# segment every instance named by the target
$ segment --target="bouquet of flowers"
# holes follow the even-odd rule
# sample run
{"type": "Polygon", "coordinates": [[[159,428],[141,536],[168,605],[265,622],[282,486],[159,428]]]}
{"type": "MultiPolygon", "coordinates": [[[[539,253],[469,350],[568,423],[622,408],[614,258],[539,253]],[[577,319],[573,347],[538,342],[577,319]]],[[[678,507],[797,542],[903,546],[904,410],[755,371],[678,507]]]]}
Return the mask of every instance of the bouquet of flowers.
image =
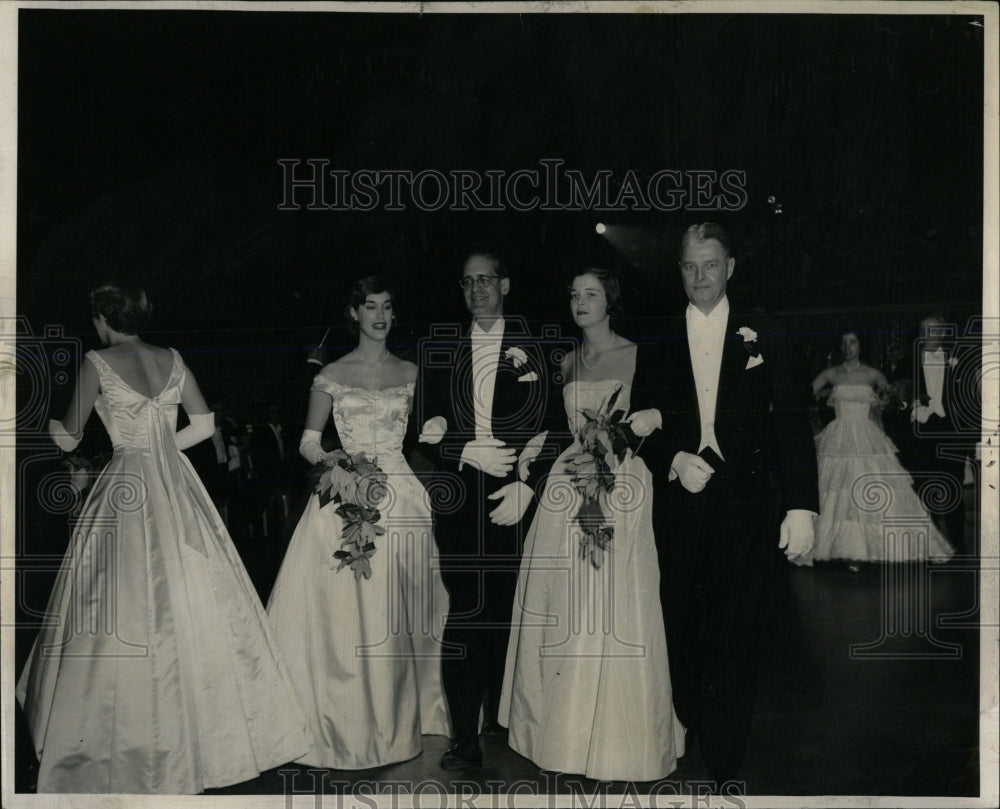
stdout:
{"type": "Polygon", "coordinates": [[[904,379],[899,379],[889,384],[888,388],[877,397],[877,404],[885,412],[903,411],[907,410],[912,400],[912,381],[904,379]]]}
{"type": "Polygon", "coordinates": [[[601,494],[613,490],[615,482],[612,467],[623,460],[628,447],[627,435],[622,421],[626,411],[613,408],[622,389],[619,385],[610,398],[604,412],[598,414],[586,408],[580,411],[585,420],[579,435],[580,450],[567,459],[572,484],[582,496],[582,502],[574,519],[582,529],[580,544],[581,559],[589,559],[595,569],[599,569],[603,562],[605,552],[611,548],[614,535],[613,526],[608,525],[600,500],[601,494]]]}
{"type": "Polygon", "coordinates": [[[353,569],[356,580],[371,578],[372,574],[370,560],[376,549],[375,539],[387,530],[378,524],[382,515],[377,508],[387,493],[387,475],[377,466],[377,457],[369,461],[363,452],[352,456],[339,448],[327,454],[321,462],[326,468],[315,487],[322,508],[331,502],[337,503],[336,513],[342,518],[344,525],[341,548],[332,555],[339,560],[338,572],[345,567],[353,569]]]}

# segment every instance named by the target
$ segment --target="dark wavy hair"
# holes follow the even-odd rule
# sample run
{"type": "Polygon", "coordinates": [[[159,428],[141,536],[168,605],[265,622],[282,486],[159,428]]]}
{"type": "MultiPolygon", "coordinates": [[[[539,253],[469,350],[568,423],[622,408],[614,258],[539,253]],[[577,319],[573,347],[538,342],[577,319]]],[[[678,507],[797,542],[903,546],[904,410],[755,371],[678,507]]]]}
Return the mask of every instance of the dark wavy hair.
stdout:
{"type": "Polygon", "coordinates": [[[393,291],[382,277],[377,275],[371,275],[360,279],[353,286],[349,294],[348,302],[343,311],[351,334],[356,336],[359,331],[358,323],[351,315],[351,309],[359,309],[365,302],[368,295],[388,292],[392,301],[394,311],[392,319],[393,323],[396,321],[395,308],[396,303],[393,291]]]}
{"type": "Polygon", "coordinates": [[[93,318],[103,316],[109,327],[120,333],[133,335],[148,324],[152,314],[152,307],[143,288],[135,284],[124,282],[108,282],[95,287],[89,294],[93,318]]]}
{"type": "Polygon", "coordinates": [[[612,270],[594,267],[586,267],[573,273],[567,290],[572,291],[572,280],[582,275],[589,274],[597,278],[602,285],[606,298],[608,315],[612,322],[624,314],[623,302],[617,273],[612,270]]]}
{"type": "Polygon", "coordinates": [[[841,331],[838,338],[838,348],[844,337],[851,335],[855,336],[858,342],[859,352],[863,349],[864,344],[861,336],[861,332],[853,329],[841,331]]]}

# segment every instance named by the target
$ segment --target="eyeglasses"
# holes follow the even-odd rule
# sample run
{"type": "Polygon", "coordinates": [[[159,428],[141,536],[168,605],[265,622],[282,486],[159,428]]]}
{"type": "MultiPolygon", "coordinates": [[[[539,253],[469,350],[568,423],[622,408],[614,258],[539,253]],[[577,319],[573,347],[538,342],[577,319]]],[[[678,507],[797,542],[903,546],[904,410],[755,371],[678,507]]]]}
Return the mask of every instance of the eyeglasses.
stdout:
{"type": "Polygon", "coordinates": [[[472,288],[474,282],[479,289],[485,289],[491,284],[493,280],[497,279],[501,276],[493,275],[489,276],[485,275],[478,275],[474,276],[466,276],[458,282],[461,288],[466,291],[472,288]]]}

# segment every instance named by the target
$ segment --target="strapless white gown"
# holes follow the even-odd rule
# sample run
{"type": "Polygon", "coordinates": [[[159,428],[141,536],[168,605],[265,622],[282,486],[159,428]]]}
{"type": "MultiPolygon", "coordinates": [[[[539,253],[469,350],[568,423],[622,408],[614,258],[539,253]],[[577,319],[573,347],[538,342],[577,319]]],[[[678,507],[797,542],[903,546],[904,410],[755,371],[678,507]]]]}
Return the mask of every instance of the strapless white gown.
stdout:
{"type": "Polygon", "coordinates": [[[819,478],[820,512],[816,524],[816,539],[812,557],[817,560],[835,559],[896,562],[927,559],[947,560],[955,551],[933,524],[913,488],[911,476],[897,460],[895,447],[891,440],[869,417],[876,394],[867,384],[842,384],[834,387],[827,402],[835,409],[835,418],[816,437],[819,478]]]}
{"type": "MultiPolygon", "coordinates": [[[[580,448],[576,443],[555,462],[526,539],[515,600],[499,720],[509,728],[509,745],[543,769],[584,775],[599,780],[651,781],[671,774],[684,750],[684,730],[674,713],[659,585],[659,567],[652,526],[652,484],[650,472],[640,457],[627,457],[615,471],[617,485],[604,510],[614,528],[613,548],[598,570],[580,556],[580,529],[574,520],[581,498],[569,481],[564,458],[580,448]]],[[[613,379],[594,382],[573,382],[564,387],[564,402],[574,434],[583,408],[601,412],[620,382],[613,379]]],[[[629,389],[625,385],[615,406],[627,409],[629,389]]]]}

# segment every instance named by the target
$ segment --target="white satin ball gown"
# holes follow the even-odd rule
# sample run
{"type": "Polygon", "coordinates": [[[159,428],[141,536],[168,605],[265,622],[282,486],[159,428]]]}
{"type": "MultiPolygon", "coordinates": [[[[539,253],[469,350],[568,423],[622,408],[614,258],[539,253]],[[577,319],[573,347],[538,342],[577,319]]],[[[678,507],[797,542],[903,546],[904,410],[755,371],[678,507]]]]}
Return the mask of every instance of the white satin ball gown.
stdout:
{"type": "Polygon", "coordinates": [[[341,548],[343,524],[333,501],[321,508],[318,495],[313,494],[295,530],[268,603],[268,612],[310,723],[312,739],[311,751],[297,760],[305,765],[350,770],[364,769],[411,759],[422,752],[421,734],[450,735],[450,723],[440,681],[441,637],[449,602],[437,565],[428,495],[405,461],[402,448],[412,407],[414,383],[378,390],[345,386],[319,375],[312,386],[331,395],[332,414],[343,449],[352,455],[362,451],[387,474],[388,493],[379,508],[386,533],[377,537],[370,578],[357,580],[350,568],[339,569],[333,554],[341,548]]]}
{"type": "Polygon", "coordinates": [[[934,525],[913,488],[911,476],[896,459],[897,450],[891,440],[869,417],[877,396],[868,384],[838,384],[831,392],[828,402],[835,410],[835,418],[816,437],[819,478],[820,512],[815,525],[815,542],[812,558],[818,560],[840,559],[857,561],[898,562],[928,559],[944,561],[955,551],[934,525]]]}
{"type": "MultiPolygon", "coordinates": [[[[574,519],[582,498],[569,482],[566,459],[580,449],[577,441],[555,461],[526,539],[516,592],[499,719],[509,730],[509,745],[543,769],[584,775],[597,780],[651,781],[671,774],[684,750],[684,729],[674,713],[659,584],[659,567],[652,526],[652,478],[643,460],[629,453],[615,471],[616,487],[603,507],[607,520],[614,528],[612,547],[598,570],[580,554],[580,530],[574,519]]],[[[570,382],[563,389],[564,402],[574,434],[578,434],[583,408],[601,413],[617,387],[623,387],[614,408],[628,408],[629,387],[616,380],[570,382]]]]}
{"type": "Polygon", "coordinates": [[[45,621],[16,688],[40,759],[38,792],[156,793],[185,794],[242,782],[296,758],[309,747],[306,719],[293,690],[264,611],[224,525],[186,456],[177,449],[174,437],[186,368],[175,350],[172,371],[163,391],[151,398],[131,389],[95,351],[85,355],[99,373],[100,393],[94,405],[111,438],[115,452],[86,500],[51,596],[45,621]]]}

